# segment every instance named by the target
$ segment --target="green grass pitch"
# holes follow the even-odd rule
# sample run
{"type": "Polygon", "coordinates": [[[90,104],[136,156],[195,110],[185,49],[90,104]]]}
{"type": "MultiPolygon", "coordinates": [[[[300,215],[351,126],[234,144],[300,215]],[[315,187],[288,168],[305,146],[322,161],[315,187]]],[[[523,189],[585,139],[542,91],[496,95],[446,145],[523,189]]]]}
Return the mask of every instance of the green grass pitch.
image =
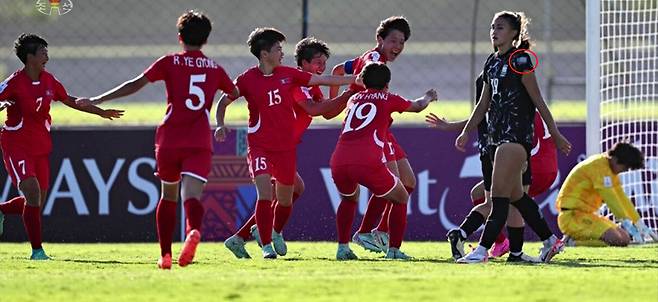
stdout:
{"type": "MultiPolygon", "coordinates": [[[[175,265],[171,271],[160,271],[155,267],[159,249],[157,243],[123,244],[64,244],[46,243],[45,248],[54,260],[41,262],[28,261],[29,244],[0,243],[0,301],[244,301],[516,301],[656,301],[658,297],[658,245],[633,246],[628,248],[569,248],[555,258],[552,264],[528,265],[508,265],[501,259],[482,265],[458,265],[451,260],[447,242],[411,242],[403,244],[403,250],[417,259],[409,262],[387,261],[354,245],[355,252],[362,258],[358,261],[340,262],[334,260],[335,244],[323,242],[289,242],[289,255],[275,260],[263,260],[255,243],[250,242],[247,247],[254,259],[238,260],[219,243],[203,243],[199,246],[196,262],[184,269],[175,265]]],[[[536,255],[538,243],[527,243],[524,250],[536,255]]],[[[180,243],[173,246],[176,254],[180,249],[180,243]]]]}

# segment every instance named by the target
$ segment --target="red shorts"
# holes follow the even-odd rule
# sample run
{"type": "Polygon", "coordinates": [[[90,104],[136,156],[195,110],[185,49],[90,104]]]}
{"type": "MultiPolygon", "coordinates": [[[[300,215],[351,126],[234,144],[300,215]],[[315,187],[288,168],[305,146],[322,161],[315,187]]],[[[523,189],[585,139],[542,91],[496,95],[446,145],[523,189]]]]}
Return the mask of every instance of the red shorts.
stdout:
{"type": "Polygon", "coordinates": [[[254,178],[259,175],[268,174],[279,182],[284,185],[293,185],[294,183],[296,172],[296,149],[284,151],[268,151],[258,148],[248,148],[247,157],[251,177],[254,178]]]}
{"type": "Polygon", "coordinates": [[[358,185],[360,184],[368,188],[375,196],[380,197],[385,195],[392,191],[399,179],[390,172],[384,163],[372,166],[360,165],[339,165],[331,167],[332,177],[335,184],[340,194],[346,196],[351,196],[355,194],[358,189],[358,185]]]}
{"type": "Polygon", "coordinates": [[[47,190],[49,186],[50,167],[48,154],[42,155],[29,155],[19,150],[3,150],[3,159],[6,170],[10,176],[13,183],[17,188],[21,181],[31,177],[36,177],[41,190],[47,190]]]}
{"type": "Polygon", "coordinates": [[[207,177],[210,171],[212,162],[212,151],[202,148],[158,148],[155,153],[156,157],[156,164],[157,170],[155,174],[165,183],[175,183],[181,181],[181,175],[187,175],[198,179],[207,183],[207,177]]]}
{"type": "Polygon", "coordinates": [[[553,172],[545,173],[535,172],[531,174],[532,181],[527,194],[531,197],[535,197],[542,194],[548,190],[555,180],[557,176],[557,171],[553,172]]]}
{"type": "Polygon", "coordinates": [[[398,143],[397,141],[391,132],[389,132],[387,137],[387,141],[384,147],[384,151],[386,162],[397,161],[402,159],[407,158],[407,154],[398,143]]]}

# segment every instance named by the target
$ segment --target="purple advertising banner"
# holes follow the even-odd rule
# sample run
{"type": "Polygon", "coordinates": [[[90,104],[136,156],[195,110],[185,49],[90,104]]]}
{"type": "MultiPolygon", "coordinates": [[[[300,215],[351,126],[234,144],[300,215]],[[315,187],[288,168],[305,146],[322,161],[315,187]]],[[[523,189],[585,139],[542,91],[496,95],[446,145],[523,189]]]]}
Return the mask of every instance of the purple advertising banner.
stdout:
{"type": "MultiPolygon", "coordinates": [[[[463,153],[455,149],[453,145],[457,134],[442,132],[427,128],[394,128],[393,131],[398,141],[406,151],[417,180],[416,190],[411,194],[408,210],[408,225],[405,240],[444,240],[447,230],[460,224],[471,208],[470,193],[471,187],[481,180],[481,173],[479,157],[474,143],[463,153]]],[[[284,231],[286,238],[290,240],[314,240],[335,241],[335,215],[340,199],[339,195],[332,181],[329,162],[339,134],[339,128],[311,129],[305,135],[297,151],[298,171],[305,183],[305,192],[295,204],[292,216],[284,231]]],[[[229,210],[224,216],[234,217],[234,225],[224,222],[222,228],[218,228],[220,221],[206,215],[204,233],[209,239],[223,240],[237,230],[253,211],[255,200],[255,189],[249,184],[245,161],[242,177],[244,181],[234,186],[234,201],[226,200],[222,208],[229,210]]],[[[558,154],[559,174],[555,182],[545,194],[540,195],[536,199],[553,230],[557,233],[555,201],[560,185],[571,168],[580,160],[584,159],[585,147],[585,129],[583,124],[560,125],[562,133],[573,143],[573,152],[568,156],[558,154]]],[[[362,188],[357,215],[354,226],[355,231],[366,208],[369,195],[366,189],[362,188]]],[[[229,144],[217,144],[216,150],[234,150],[229,144]]],[[[205,199],[206,209],[217,207],[216,202],[205,199]]],[[[211,183],[206,193],[212,195],[214,190],[211,183]]],[[[209,214],[218,220],[220,215],[209,214]]],[[[224,185],[224,189],[232,189],[224,185]]]]}
{"type": "MultiPolygon", "coordinates": [[[[154,176],[153,129],[123,130],[53,130],[53,153],[51,157],[51,174],[50,189],[43,208],[43,239],[48,242],[135,242],[156,240],[155,229],[155,210],[159,197],[159,180],[154,176]]],[[[423,127],[393,128],[394,134],[407,153],[417,180],[417,187],[411,195],[408,210],[408,227],[405,240],[444,240],[447,230],[460,224],[472,206],[469,193],[472,186],[481,180],[480,164],[476,148],[472,143],[465,154],[452,147],[457,133],[446,133],[423,127]]],[[[308,130],[298,150],[298,171],[305,182],[305,192],[295,204],[290,221],[284,231],[286,239],[335,241],[335,213],[341,198],[332,182],[329,161],[339,134],[338,127],[308,130]]],[[[246,130],[232,131],[225,143],[216,143],[211,172],[202,199],[206,211],[202,232],[204,241],[222,241],[235,232],[253,214],[256,192],[250,178],[245,157],[246,145],[246,130]]],[[[559,186],[571,168],[585,156],[585,128],[583,124],[571,125],[560,125],[562,132],[574,145],[570,156],[558,155],[560,172],[556,181],[547,193],[536,199],[553,230],[557,232],[554,202],[559,186]]],[[[5,231],[0,241],[23,241],[27,239],[19,216],[8,216],[5,222],[5,231]]],[[[0,169],[0,201],[8,200],[17,194],[4,169],[0,169]]],[[[354,226],[356,230],[367,205],[369,195],[365,187],[361,192],[358,212],[354,226]]],[[[176,236],[182,238],[179,222],[176,236]]]]}

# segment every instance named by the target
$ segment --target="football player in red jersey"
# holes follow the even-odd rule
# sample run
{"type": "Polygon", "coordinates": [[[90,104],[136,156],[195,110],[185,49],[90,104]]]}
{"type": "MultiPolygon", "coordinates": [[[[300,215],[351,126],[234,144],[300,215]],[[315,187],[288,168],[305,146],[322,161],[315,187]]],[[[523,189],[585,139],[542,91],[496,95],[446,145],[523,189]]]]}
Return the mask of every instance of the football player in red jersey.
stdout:
{"type": "Polygon", "coordinates": [[[389,68],[384,63],[374,62],[365,66],[360,75],[367,89],[351,97],[347,105],[348,110],[338,142],[330,162],[332,177],[341,196],[341,202],[337,210],[336,223],[339,243],[336,258],[340,260],[358,259],[349,247],[350,232],[358,200],[359,184],[364,185],[376,196],[392,202],[389,218],[390,243],[385,258],[406,260],[411,258],[399,250],[406,226],[408,193],[399,179],[387,168],[385,155],[386,149],[385,145],[392,112],[419,112],[425,109],[430,102],[437,99],[436,90],[428,90],[423,97],[411,102],[386,90],[391,77],[389,68]]]}
{"type": "Polygon", "coordinates": [[[210,112],[215,94],[219,90],[237,98],[237,89],[223,68],[213,60],[205,56],[201,49],[207,40],[212,28],[210,20],[202,12],[188,11],[180,16],[177,22],[179,41],[182,45],[183,51],[166,55],[158,59],[140,75],[96,97],[78,100],[82,104],[96,104],[133,94],[149,83],[164,80],[167,94],[167,110],[164,118],[156,132],[155,153],[158,176],[161,180],[162,194],[156,210],[157,231],[161,249],[161,257],[158,262],[158,268],[171,269],[171,248],[176,220],[176,211],[179,191],[184,204],[186,221],[186,239],[178,260],[179,266],[186,266],[192,262],[201,236],[201,227],[204,211],[200,199],[211,167],[212,153],[212,139],[210,123],[210,112]]]}
{"type": "MultiPolygon", "coordinates": [[[[292,88],[293,106],[296,118],[294,125],[294,132],[295,140],[300,144],[302,136],[312,122],[312,117],[322,115],[327,119],[331,119],[343,111],[338,107],[343,107],[353,92],[350,90],[332,100],[326,100],[319,86],[298,86],[292,88]],[[322,103],[330,103],[335,105],[329,107],[319,104],[322,103]]],[[[326,62],[330,55],[330,51],[326,43],[310,36],[298,42],[295,49],[295,57],[298,68],[309,73],[322,75],[326,68],[326,62]]],[[[287,253],[287,247],[282,235],[282,231],[291,214],[292,206],[305,190],[304,182],[299,173],[296,173],[293,188],[292,204],[287,208],[274,200],[273,205],[274,217],[273,221],[272,242],[274,249],[281,257],[287,253]]],[[[255,213],[235,234],[245,241],[253,236],[262,247],[256,225],[255,213]]]]}
{"type": "Polygon", "coordinates": [[[13,183],[20,191],[22,195],[0,205],[0,235],[3,230],[4,215],[22,215],[25,228],[32,247],[31,260],[45,260],[49,259],[42,247],[40,208],[46,197],[49,184],[49,158],[52,148],[52,143],[50,133],[51,117],[49,113],[52,101],[59,101],[72,108],[109,119],[120,118],[124,112],[120,110],[104,110],[95,106],[81,107],[75,104],[76,97],[69,95],[63,85],[50,73],[44,68],[48,60],[48,42],[37,34],[21,34],[15,42],[14,47],[17,57],[26,65],[0,84],[0,110],[7,108],[7,119],[0,135],[4,165],[13,183]]]}
{"type": "MultiPolygon", "coordinates": [[[[403,52],[406,41],[410,38],[411,32],[410,24],[403,16],[392,16],[382,21],[376,31],[377,47],[354,59],[335,66],[332,73],[337,75],[346,74],[359,74],[363,67],[370,62],[380,62],[385,63],[394,61],[403,52]]],[[[378,252],[386,252],[388,245],[388,215],[391,209],[391,204],[383,198],[373,195],[370,199],[360,227],[353,237],[353,241],[367,250],[378,252]]],[[[386,142],[386,154],[387,166],[399,178],[410,195],[416,186],[416,179],[405,152],[397,142],[390,130],[386,142]]],[[[337,87],[333,87],[329,95],[333,96],[337,91],[337,87]]],[[[351,89],[358,91],[364,89],[352,86],[351,89]]]]}
{"type": "MultiPolygon", "coordinates": [[[[234,80],[240,95],[246,99],[249,111],[249,123],[247,139],[248,145],[247,157],[251,175],[254,180],[258,194],[255,213],[259,236],[261,240],[264,259],[275,259],[277,255],[271,243],[273,222],[271,206],[275,191],[277,202],[284,207],[290,207],[292,203],[293,187],[296,171],[296,147],[298,139],[295,135],[295,116],[293,104],[292,88],[302,86],[327,85],[346,85],[354,82],[355,76],[324,76],[305,72],[296,68],[281,65],[283,54],[282,44],[286,37],[279,31],[273,28],[257,28],[250,34],[247,42],[251,52],[259,61],[258,65],[248,69],[234,80]],[[272,178],[276,179],[275,190],[271,184],[272,178]]],[[[223,141],[227,131],[224,121],[226,107],[235,100],[236,96],[222,96],[216,114],[218,127],[214,137],[219,141],[223,141]]],[[[251,258],[244,247],[244,241],[240,236],[234,235],[225,241],[225,245],[237,258],[251,258]]],[[[333,102],[321,102],[316,105],[323,108],[327,112],[334,106],[333,102]]]]}

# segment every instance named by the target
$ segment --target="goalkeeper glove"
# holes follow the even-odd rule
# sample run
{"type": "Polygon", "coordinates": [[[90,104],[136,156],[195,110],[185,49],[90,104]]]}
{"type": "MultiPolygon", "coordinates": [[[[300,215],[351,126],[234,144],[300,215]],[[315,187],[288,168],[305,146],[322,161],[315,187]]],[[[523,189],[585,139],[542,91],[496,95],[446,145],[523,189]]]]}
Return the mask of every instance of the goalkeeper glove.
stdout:
{"type": "Polygon", "coordinates": [[[627,219],[623,219],[621,225],[622,229],[624,229],[630,236],[632,240],[632,242],[637,243],[644,243],[644,239],[642,235],[635,225],[633,224],[631,220],[627,219]]]}
{"type": "Polygon", "coordinates": [[[654,242],[658,242],[658,234],[654,231],[646,226],[642,219],[639,219],[635,224],[635,226],[638,231],[643,238],[646,237],[651,237],[654,242]]]}

